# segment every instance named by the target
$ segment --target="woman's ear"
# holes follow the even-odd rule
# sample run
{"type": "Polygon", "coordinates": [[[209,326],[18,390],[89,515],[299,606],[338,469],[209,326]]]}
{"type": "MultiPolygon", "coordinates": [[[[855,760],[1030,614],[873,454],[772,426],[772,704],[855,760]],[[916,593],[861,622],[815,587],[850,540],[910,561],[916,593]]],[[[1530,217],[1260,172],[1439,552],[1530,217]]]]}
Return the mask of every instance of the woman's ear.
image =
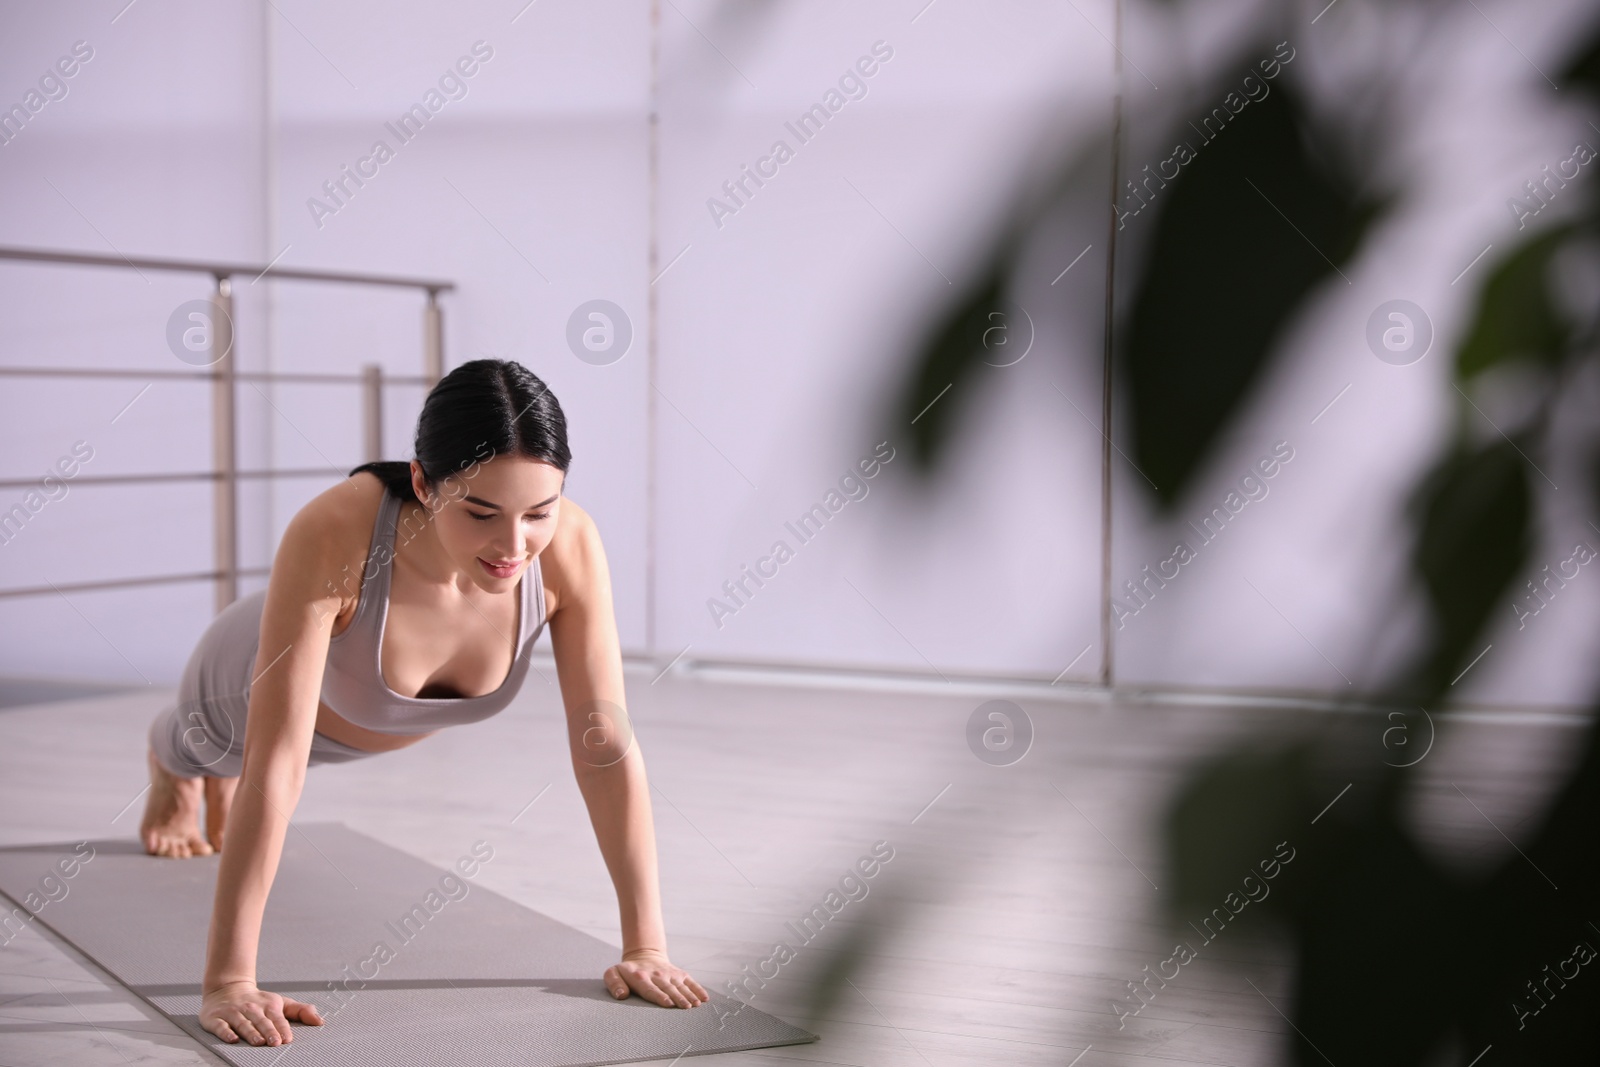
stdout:
{"type": "Polygon", "coordinates": [[[423,472],[416,460],[412,460],[409,464],[413,491],[421,503],[431,511],[432,509],[429,504],[431,496],[423,476],[423,472]]]}

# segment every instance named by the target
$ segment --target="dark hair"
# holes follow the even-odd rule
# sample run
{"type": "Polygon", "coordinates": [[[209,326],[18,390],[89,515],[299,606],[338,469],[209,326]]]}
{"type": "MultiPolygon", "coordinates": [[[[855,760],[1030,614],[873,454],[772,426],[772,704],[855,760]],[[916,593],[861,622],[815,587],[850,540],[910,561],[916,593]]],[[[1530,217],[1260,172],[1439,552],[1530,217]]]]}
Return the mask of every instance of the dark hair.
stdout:
{"type": "MultiPolygon", "coordinates": [[[[463,363],[442,378],[425,398],[415,431],[414,452],[427,484],[433,488],[440,479],[501,454],[515,454],[548,462],[566,474],[571,462],[565,419],[561,406],[544,382],[521,364],[511,360],[479,359],[463,363]]],[[[389,495],[416,502],[408,461],[373,461],[354,468],[349,475],[368,470],[383,480],[389,495]]]]}

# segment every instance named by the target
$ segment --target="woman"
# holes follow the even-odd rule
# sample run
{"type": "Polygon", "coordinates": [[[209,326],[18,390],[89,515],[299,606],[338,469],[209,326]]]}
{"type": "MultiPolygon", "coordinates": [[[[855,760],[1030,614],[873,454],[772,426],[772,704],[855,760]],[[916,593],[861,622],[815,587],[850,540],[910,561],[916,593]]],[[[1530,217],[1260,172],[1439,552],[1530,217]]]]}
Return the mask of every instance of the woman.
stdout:
{"type": "Polygon", "coordinates": [[[621,960],[602,975],[607,989],[620,1000],[634,992],[665,1006],[690,1007],[709,999],[703,987],[667,958],[646,776],[640,750],[627,725],[621,664],[604,549],[591,516],[561,494],[570,460],[563,412],[542,381],[515,361],[471,360],[444,377],[426,397],[416,430],[414,461],[365,464],[301,509],[283,533],[266,590],[235,602],[214,618],[185,668],[177,705],[160,714],[149,729],[152,786],[140,833],[148,853],[175,858],[221,852],[203,985],[201,1025],[227,1042],[274,1045],[293,1041],[289,1020],[322,1025],[315,1006],[262,990],[255,983],[256,948],[267,896],[308,766],[359,759],[412,744],[444,727],[484,719],[507,706],[527,674],[533,644],[548,622],[566,712],[574,770],[620,902],[623,938],[621,960]],[[198,830],[201,797],[206,801],[206,836],[198,830]]]}

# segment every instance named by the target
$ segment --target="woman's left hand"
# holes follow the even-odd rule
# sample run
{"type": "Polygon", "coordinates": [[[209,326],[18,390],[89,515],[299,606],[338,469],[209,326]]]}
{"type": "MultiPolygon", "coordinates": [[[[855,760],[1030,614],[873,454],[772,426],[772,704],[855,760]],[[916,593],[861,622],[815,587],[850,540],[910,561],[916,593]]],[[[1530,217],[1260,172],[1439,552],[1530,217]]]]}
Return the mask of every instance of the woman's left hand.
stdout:
{"type": "Polygon", "coordinates": [[[709,1000],[709,993],[685,971],[671,963],[665,954],[655,950],[640,950],[624,954],[622,961],[606,970],[603,977],[608,991],[618,999],[626,999],[631,991],[662,1006],[688,1008],[709,1000]]]}

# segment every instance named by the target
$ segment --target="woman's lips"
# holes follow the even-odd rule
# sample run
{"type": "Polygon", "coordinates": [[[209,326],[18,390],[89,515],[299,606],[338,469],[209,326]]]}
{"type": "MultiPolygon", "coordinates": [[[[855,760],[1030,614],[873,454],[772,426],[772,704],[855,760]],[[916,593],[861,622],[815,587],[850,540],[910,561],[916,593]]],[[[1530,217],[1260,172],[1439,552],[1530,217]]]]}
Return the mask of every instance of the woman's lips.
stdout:
{"type": "Polygon", "coordinates": [[[522,561],[516,560],[499,563],[494,563],[477,556],[478,561],[482,564],[488,573],[497,578],[508,578],[515,574],[522,561]]]}

